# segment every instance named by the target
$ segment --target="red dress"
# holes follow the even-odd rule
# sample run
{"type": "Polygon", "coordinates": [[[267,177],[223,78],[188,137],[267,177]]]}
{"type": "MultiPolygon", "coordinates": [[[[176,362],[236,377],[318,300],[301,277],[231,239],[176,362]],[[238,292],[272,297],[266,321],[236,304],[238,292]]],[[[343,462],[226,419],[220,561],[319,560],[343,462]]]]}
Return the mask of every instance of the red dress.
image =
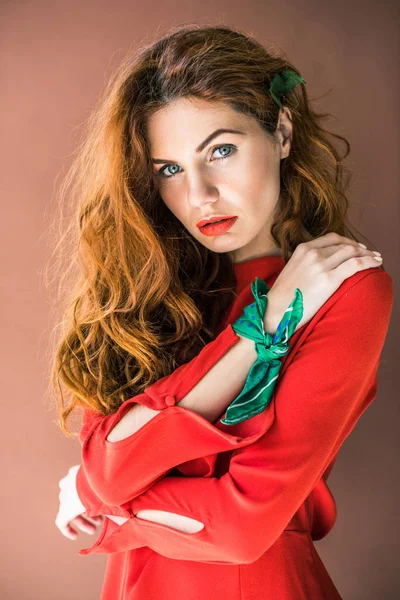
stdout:
{"type": "Polygon", "coordinates": [[[214,424],[192,411],[175,405],[239,339],[230,325],[242,315],[243,307],[254,301],[249,284],[257,276],[271,287],[284,265],[283,257],[266,255],[235,265],[238,297],[228,311],[213,340],[192,360],[150,386],[142,393],[124,402],[117,412],[107,417],[85,410],[80,437],[82,448],[82,463],[77,475],[77,491],[90,516],[106,514],[129,517],[121,527],[106,517],[98,540],[89,548],[80,550],[80,554],[107,553],[108,558],[101,600],[262,600],[337,600],[341,598],[312,542],[327,535],[336,521],[336,503],[326,482],[341,445],[376,395],[378,366],[390,319],[393,300],[393,280],[380,266],[364,270],[348,278],[320,309],[312,319],[291,336],[289,353],[282,358],[282,365],[270,404],[263,412],[235,425],[222,425],[219,418],[214,424]],[[133,404],[137,402],[161,411],[136,433],[118,442],[108,442],[105,437],[133,404]],[[133,516],[141,509],[158,509],[186,516],[205,523],[198,533],[186,533],[133,516]]]}

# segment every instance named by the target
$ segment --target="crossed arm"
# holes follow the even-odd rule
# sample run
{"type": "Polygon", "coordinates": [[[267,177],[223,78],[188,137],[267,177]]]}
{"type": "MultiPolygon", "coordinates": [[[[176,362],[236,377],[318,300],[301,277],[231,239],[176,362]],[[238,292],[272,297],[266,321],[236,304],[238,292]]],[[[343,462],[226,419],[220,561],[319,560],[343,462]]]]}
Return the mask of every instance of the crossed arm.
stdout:
{"type": "MultiPolygon", "coordinates": [[[[113,513],[105,512],[105,505],[120,506],[128,498],[141,493],[173,468],[182,463],[182,473],[198,459],[197,468],[200,475],[211,474],[216,453],[230,449],[237,436],[227,430],[225,434],[210,423],[218,419],[243,386],[250,367],[257,357],[253,341],[236,334],[229,326],[192,361],[176,370],[173,374],[157,381],[142,394],[127,401],[116,414],[101,418],[85,413],[81,436],[83,443],[83,461],[77,477],[78,493],[85,506],[91,507],[88,513],[104,514],[118,524],[125,522],[127,517],[121,516],[118,508],[113,508],[113,513]],[[138,456],[142,457],[140,469],[131,469],[128,490],[127,485],[126,469],[129,463],[136,464],[138,456]],[[170,445],[170,440],[179,441],[175,448],[170,445]],[[177,402],[170,407],[171,399],[177,402]],[[111,479],[104,477],[109,472],[111,479]],[[208,454],[214,458],[207,459],[208,454]]],[[[193,519],[164,511],[140,511],[139,518],[153,520],[184,531],[196,531],[204,525],[193,519]]]]}
{"type": "MultiPolygon", "coordinates": [[[[278,383],[273,403],[262,413],[243,423],[240,437],[216,428],[203,417],[177,406],[172,406],[158,415],[142,428],[142,435],[171,415],[167,439],[160,440],[170,458],[170,448],[177,439],[179,446],[175,461],[179,466],[186,457],[191,463],[186,464],[188,477],[166,476],[161,473],[158,481],[146,485],[145,489],[126,497],[125,488],[130,486],[130,477],[142,479],[152,461],[138,462],[134,455],[120,467],[125,471],[125,487],[111,492],[123,496],[123,502],[112,506],[130,520],[121,526],[117,536],[112,528],[92,548],[81,550],[81,555],[93,552],[114,552],[148,546],[162,555],[178,559],[229,563],[252,562],[274,543],[305,499],[322,476],[343,442],[376,394],[376,373],[389,322],[393,298],[392,280],[385,271],[371,270],[357,275],[334,299],[324,305],[304,343],[300,345],[284,375],[278,383]],[[196,533],[188,534],[163,525],[132,518],[142,510],[162,510],[194,518],[205,526],[196,533]],[[212,476],[213,455],[195,452],[202,443],[202,452],[234,450],[228,472],[219,479],[212,476]],[[194,451],[189,459],[180,443],[184,432],[181,426],[174,427],[187,412],[191,417],[180,425],[193,425],[197,437],[190,437],[194,451]]],[[[120,453],[107,482],[118,481],[118,469],[125,452],[129,453],[135,436],[120,441],[120,453]]],[[[153,450],[141,444],[140,449],[145,457],[153,450]]],[[[91,476],[94,468],[90,460],[87,464],[91,476]]],[[[109,514],[109,506],[103,505],[103,514],[109,514]]],[[[95,506],[91,515],[100,514],[95,506]]]]}

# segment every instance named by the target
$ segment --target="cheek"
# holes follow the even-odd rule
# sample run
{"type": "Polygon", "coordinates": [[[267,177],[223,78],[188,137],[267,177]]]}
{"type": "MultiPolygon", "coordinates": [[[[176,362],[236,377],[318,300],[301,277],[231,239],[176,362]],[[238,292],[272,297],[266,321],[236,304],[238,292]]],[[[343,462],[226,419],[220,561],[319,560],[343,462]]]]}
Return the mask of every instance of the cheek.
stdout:
{"type": "Polygon", "coordinates": [[[167,190],[166,187],[161,191],[159,189],[159,193],[162,200],[167,207],[170,211],[172,213],[181,221],[184,219],[183,210],[182,208],[184,205],[180,198],[178,190],[174,191],[171,189],[167,190]]]}
{"type": "Polygon", "coordinates": [[[279,166],[278,166],[270,160],[263,162],[260,161],[255,164],[252,170],[251,175],[248,179],[248,184],[247,188],[249,193],[255,202],[259,204],[269,200],[273,201],[279,192],[280,180],[279,166]]]}
{"type": "Polygon", "coordinates": [[[267,152],[260,151],[260,148],[255,148],[245,156],[240,163],[240,167],[229,171],[228,175],[230,185],[234,185],[236,189],[247,190],[251,190],[259,195],[262,190],[273,184],[275,167],[271,158],[267,152]]]}

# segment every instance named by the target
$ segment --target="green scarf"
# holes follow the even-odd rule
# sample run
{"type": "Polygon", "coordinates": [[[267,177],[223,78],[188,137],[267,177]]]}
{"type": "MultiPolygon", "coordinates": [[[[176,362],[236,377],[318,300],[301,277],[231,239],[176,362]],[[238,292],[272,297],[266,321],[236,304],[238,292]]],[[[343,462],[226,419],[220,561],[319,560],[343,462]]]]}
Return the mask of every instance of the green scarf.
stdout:
{"type": "Polygon", "coordinates": [[[269,405],[282,363],[280,358],[288,353],[289,347],[288,339],[294,332],[303,315],[303,296],[300,289],[296,288],[294,298],[285,312],[274,335],[264,332],[264,317],[268,302],[267,294],[269,289],[265,281],[257,277],[251,284],[251,291],[256,301],[245,307],[242,316],[232,324],[233,331],[254,341],[258,358],[249,371],[244,387],[240,393],[227,408],[225,419],[220,422],[226,425],[234,425],[260,413],[269,405]]]}

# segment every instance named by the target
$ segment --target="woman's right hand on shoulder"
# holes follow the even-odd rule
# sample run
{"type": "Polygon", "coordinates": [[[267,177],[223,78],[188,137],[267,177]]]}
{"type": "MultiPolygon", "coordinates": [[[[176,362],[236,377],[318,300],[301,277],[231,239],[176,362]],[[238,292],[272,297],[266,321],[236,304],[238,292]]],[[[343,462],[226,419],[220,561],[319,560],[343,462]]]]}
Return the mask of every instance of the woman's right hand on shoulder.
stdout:
{"type": "Polygon", "coordinates": [[[286,309],[294,298],[295,288],[299,288],[303,296],[303,316],[296,328],[297,330],[310,320],[335,291],[339,288],[343,281],[357,272],[381,265],[383,261],[375,259],[373,252],[358,245],[356,241],[333,232],[330,232],[308,242],[300,243],[295,249],[289,260],[276,279],[268,294],[268,304],[264,319],[265,330],[269,333],[274,334],[286,309]]]}

